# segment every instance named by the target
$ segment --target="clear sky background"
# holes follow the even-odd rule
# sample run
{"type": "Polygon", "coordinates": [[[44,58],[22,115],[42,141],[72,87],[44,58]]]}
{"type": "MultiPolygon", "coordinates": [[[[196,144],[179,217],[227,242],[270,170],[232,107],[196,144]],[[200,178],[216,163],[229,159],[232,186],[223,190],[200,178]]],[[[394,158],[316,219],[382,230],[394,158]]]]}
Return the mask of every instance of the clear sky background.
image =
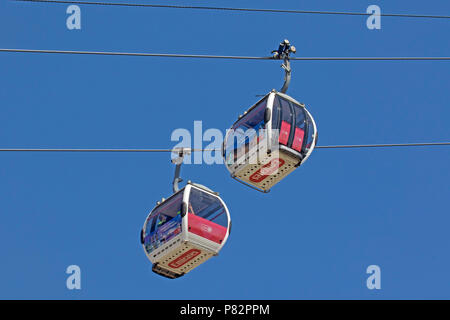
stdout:
{"type": "MultiPolygon", "coordinates": [[[[261,194],[233,181],[223,165],[187,165],[182,168],[182,178],[204,184],[219,192],[229,207],[233,222],[232,234],[219,255],[180,279],[170,280],[154,274],[139,241],[139,231],[156,201],[170,195],[174,168],[169,154],[117,153],[0,153],[0,298],[117,299],[384,299],[450,298],[449,177],[450,147],[421,147],[413,148],[334,150],[317,149],[306,163],[267,193],[261,194]],[[81,266],[82,291],[66,289],[66,267],[73,264],[81,266]],[[366,289],[366,268],[373,263],[381,267],[381,290],[366,289]]],[[[4,148],[171,148],[170,133],[177,128],[193,129],[193,121],[202,120],[204,128],[226,129],[262,94],[282,86],[283,72],[278,61],[240,61],[0,53],[0,146],[4,148]]],[[[164,9],[82,6],[82,30],[66,29],[66,6],[0,1],[0,48],[16,48],[266,56],[286,37],[297,47],[298,56],[450,56],[450,21],[383,17],[381,31],[367,30],[365,17],[243,13],[164,9]]],[[[320,145],[450,141],[449,62],[292,62],[293,66],[293,79],[288,94],[305,103],[318,124],[320,145]]],[[[364,12],[370,4],[380,5],[384,13],[450,14],[449,0],[353,1],[240,1],[155,1],[161,3],[364,12]]]]}

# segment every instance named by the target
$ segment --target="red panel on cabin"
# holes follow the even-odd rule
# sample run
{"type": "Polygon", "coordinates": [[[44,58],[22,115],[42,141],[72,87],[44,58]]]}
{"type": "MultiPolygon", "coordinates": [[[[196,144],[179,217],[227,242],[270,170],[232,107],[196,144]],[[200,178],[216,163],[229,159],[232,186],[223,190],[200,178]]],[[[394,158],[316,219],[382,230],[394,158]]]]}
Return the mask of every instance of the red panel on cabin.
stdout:
{"type": "Polygon", "coordinates": [[[296,128],[295,131],[294,140],[293,138],[292,148],[300,152],[302,148],[304,135],[305,134],[304,130],[300,128],[296,128]]]}
{"type": "Polygon", "coordinates": [[[279,142],[282,144],[287,145],[289,138],[291,127],[291,125],[287,122],[283,120],[281,124],[281,126],[279,134],[279,142]]]}
{"type": "Polygon", "coordinates": [[[265,179],[270,175],[272,174],[282,166],[283,166],[285,162],[283,159],[279,158],[275,158],[255,172],[249,177],[249,180],[255,183],[257,183],[261,182],[265,179]]]}
{"type": "Polygon", "coordinates": [[[221,244],[227,232],[227,228],[196,215],[188,212],[188,231],[202,237],[217,243],[221,244]]]}

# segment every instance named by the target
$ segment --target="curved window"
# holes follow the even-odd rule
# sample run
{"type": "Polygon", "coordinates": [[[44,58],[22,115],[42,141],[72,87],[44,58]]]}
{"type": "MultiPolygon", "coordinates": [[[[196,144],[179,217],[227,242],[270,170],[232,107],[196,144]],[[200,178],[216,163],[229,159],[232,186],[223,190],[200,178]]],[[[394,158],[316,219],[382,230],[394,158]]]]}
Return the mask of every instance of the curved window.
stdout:
{"type": "Polygon", "coordinates": [[[276,95],[275,94],[272,110],[272,128],[274,129],[278,129],[280,125],[280,110],[281,110],[279,97],[276,95]]]}
{"type": "Polygon", "coordinates": [[[228,218],[226,213],[225,208],[219,198],[202,191],[192,187],[189,198],[188,212],[202,218],[224,227],[228,227],[228,218]]]}
{"type": "Polygon", "coordinates": [[[262,100],[244,116],[237,122],[233,126],[227,133],[225,149],[225,158],[227,166],[232,165],[238,159],[250,151],[250,149],[257,146],[261,134],[260,130],[265,128],[264,118],[268,97],[262,100]]]}
{"type": "Polygon", "coordinates": [[[315,133],[314,128],[313,121],[310,116],[306,113],[307,117],[308,133],[308,135],[306,140],[306,144],[304,152],[307,153],[311,147],[313,142],[315,133]]]}
{"type": "Polygon", "coordinates": [[[223,240],[227,232],[228,224],[228,218],[226,210],[220,199],[208,193],[195,188],[191,188],[188,207],[188,231],[202,237],[220,244],[223,240]]]}
{"type": "Polygon", "coordinates": [[[147,220],[144,238],[144,245],[147,252],[150,253],[176,236],[181,233],[181,212],[183,195],[184,191],[179,193],[165,201],[162,205],[156,208],[150,215],[147,220]]]}
{"type": "Polygon", "coordinates": [[[300,158],[304,157],[312,147],[316,133],[313,120],[304,105],[289,100],[277,95],[274,101],[272,113],[272,147],[278,141],[279,145],[283,145],[295,151],[295,157],[299,153],[301,154],[300,158]]]}
{"type": "Polygon", "coordinates": [[[290,102],[282,98],[280,98],[281,110],[279,132],[279,143],[288,146],[290,145],[290,138],[292,129],[293,119],[293,109],[290,104],[290,102]]]}
{"type": "Polygon", "coordinates": [[[292,104],[294,108],[295,112],[295,123],[294,136],[292,142],[292,149],[296,150],[296,151],[300,152],[304,151],[304,143],[305,137],[308,133],[306,114],[304,108],[295,104],[292,104]]]}

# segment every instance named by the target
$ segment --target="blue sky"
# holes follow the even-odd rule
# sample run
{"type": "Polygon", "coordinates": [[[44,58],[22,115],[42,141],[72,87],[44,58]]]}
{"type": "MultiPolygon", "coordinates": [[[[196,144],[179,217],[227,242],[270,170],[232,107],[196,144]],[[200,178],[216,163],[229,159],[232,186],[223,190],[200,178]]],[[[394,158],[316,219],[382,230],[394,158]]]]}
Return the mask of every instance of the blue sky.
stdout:
{"type": "MultiPolygon", "coordinates": [[[[443,147],[383,149],[315,150],[309,161],[266,194],[260,194],[232,180],[222,165],[184,165],[181,177],[202,183],[219,192],[229,207],[233,222],[233,231],[221,254],[180,279],[170,280],[155,275],[139,243],[139,230],[156,200],[170,195],[173,170],[169,154],[0,153],[0,239],[2,254],[0,269],[0,298],[71,299],[450,299],[449,168],[450,148],[443,147]],[[66,267],[73,264],[81,266],[82,291],[66,289],[66,267]],[[366,289],[366,268],[373,263],[381,267],[381,290],[366,289]]],[[[172,130],[179,128],[193,129],[194,120],[203,120],[203,128],[227,129],[239,115],[258,99],[254,96],[281,86],[283,74],[278,61],[237,61],[0,53],[0,147],[10,148],[169,148],[176,143],[169,141],[172,130]]],[[[0,48],[15,48],[178,53],[265,56],[286,37],[297,47],[298,56],[449,56],[449,20],[382,18],[382,30],[368,31],[364,17],[260,14],[159,9],[82,6],[82,30],[66,29],[66,6],[0,1],[0,48]]],[[[293,78],[288,94],[305,103],[318,124],[320,145],[449,141],[449,62],[293,62],[293,78]]],[[[450,14],[449,1],[291,1],[244,1],[172,2],[166,3],[268,8],[345,11],[364,11],[371,4],[380,5],[383,12],[402,13],[450,14]]]]}

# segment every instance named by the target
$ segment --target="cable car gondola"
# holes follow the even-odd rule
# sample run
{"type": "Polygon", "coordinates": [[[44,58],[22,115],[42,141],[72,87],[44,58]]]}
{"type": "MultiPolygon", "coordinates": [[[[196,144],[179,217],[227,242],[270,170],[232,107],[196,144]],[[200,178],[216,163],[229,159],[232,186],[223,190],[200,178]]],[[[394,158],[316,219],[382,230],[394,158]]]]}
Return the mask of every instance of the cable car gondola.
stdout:
{"type": "Polygon", "coordinates": [[[218,194],[206,187],[189,181],[182,189],[178,188],[180,170],[185,151],[181,151],[179,157],[175,160],[176,166],[175,177],[173,183],[173,195],[167,199],[162,199],[148,216],[141,231],[141,243],[148,258],[153,264],[152,270],[156,273],[171,279],[177,278],[189,272],[212,257],[217,255],[227,241],[230,232],[231,222],[229,212],[225,204],[218,194]]]}
{"type": "Polygon", "coordinates": [[[289,59],[289,53],[295,53],[295,47],[291,46],[288,40],[284,40],[277,51],[274,51],[274,59],[284,59],[282,66],[285,71],[285,82],[279,93],[274,89],[266,95],[242,115],[238,119],[227,132],[222,149],[222,153],[227,168],[233,178],[259,191],[269,192],[272,187],[283,179],[309,158],[316,144],[318,135],[315,121],[304,105],[286,94],[291,78],[291,71],[289,59]]]}

